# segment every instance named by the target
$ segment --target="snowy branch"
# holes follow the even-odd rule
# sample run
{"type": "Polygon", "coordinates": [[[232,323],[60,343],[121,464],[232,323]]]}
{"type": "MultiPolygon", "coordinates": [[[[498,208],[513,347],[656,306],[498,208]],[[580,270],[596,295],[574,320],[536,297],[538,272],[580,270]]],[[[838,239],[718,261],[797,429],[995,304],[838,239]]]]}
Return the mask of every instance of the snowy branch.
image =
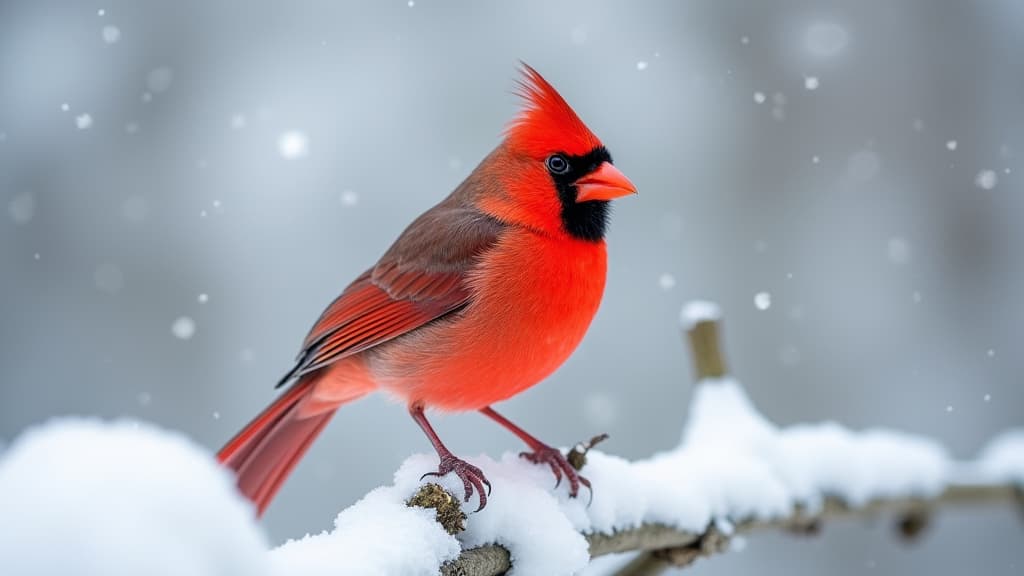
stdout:
{"type": "MultiPolygon", "coordinates": [[[[750,520],[737,522],[727,534],[714,524],[702,533],[690,532],[659,524],[645,524],[639,527],[612,533],[597,533],[586,535],[592,559],[608,554],[636,551],[650,553],[641,555],[615,573],[619,576],[655,575],[668,568],[688,565],[700,557],[726,551],[731,537],[748,533],[769,530],[782,530],[804,534],[817,532],[825,521],[862,517],[867,518],[886,513],[895,514],[900,537],[914,538],[930,516],[941,508],[968,505],[1024,506],[1024,491],[1016,485],[974,484],[952,484],[934,498],[899,498],[874,500],[860,506],[850,506],[835,498],[826,499],[824,508],[816,515],[795,508],[789,516],[771,520],[750,520]]],[[[442,576],[499,576],[511,569],[510,553],[499,545],[489,545],[464,551],[458,559],[444,565],[441,570],[442,576]]]]}

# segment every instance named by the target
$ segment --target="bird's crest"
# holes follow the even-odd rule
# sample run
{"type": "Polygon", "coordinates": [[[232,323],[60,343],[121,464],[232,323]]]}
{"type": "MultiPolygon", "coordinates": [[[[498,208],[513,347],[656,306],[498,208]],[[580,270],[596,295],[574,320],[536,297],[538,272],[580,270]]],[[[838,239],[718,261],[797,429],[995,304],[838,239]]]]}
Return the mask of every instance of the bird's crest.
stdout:
{"type": "Polygon", "coordinates": [[[522,76],[517,82],[516,94],[523,99],[523,108],[506,129],[506,138],[515,148],[537,157],[543,157],[556,152],[563,152],[572,155],[583,155],[600,146],[601,142],[587,127],[563,98],[538,72],[525,63],[521,63],[522,76]]]}

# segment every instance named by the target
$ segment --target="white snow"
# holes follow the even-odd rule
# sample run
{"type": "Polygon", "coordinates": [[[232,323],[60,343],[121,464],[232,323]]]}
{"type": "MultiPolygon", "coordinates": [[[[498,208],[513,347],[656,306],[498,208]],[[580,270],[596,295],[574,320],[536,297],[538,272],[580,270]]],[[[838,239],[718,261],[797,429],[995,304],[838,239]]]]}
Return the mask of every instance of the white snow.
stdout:
{"type": "Polygon", "coordinates": [[[945,145],[948,150],[950,151],[954,151],[956,150],[958,146],[958,142],[955,140],[948,140],[945,145]]]}
{"type": "Polygon", "coordinates": [[[983,450],[980,457],[979,468],[991,482],[1011,482],[1019,486],[1024,485],[1024,428],[1018,428],[1004,432],[989,442],[983,450]]]}
{"type": "Polygon", "coordinates": [[[120,40],[121,32],[119,28],[112,25],[102,27],[101,36],[105,43],[110,44],[115,44],[120,40]]]}
{"type": "Polygon", "coordinates": [[[308,138],[303,132],[295,130],[291,130],[283,133],[279,136],[277,145],[279,153],[283,158],[291,160],[301,158],[308,154],[308,138]]]}
{"type": "Polygon", "coordinates": [[[887,243],[887,252],[888,258],[892,263],[900,265],[905,264],[911,259],[911,250],[908,241],[902,237],[895,236],[890,238],[887,243]]]}
{"type": "Polygon", "coordinates": [[[709,321],[718,321],[721,317],[721,310],[717,304],[711,301],[695,300],[686,303],[681,309],[680,318],[681,326],[686,330],[690,330],[700,322],[709,321]]]}
{"type": "Polygon", "coordinates": [[[85,130],[91,127],[93,123],[93,120],[90,114],[84,113],[75,117],[75,121],[76,127],[80,130],[85,130]]]}
{"type": "MultiPolygon", "coordinates": [[[[250,508],[234,491],[229,477],[210,455],[179,436],[140,423],[62,420],[25,433],[0,460],[0,551],[5,573],[108,575],[155,574],[294,576],[349,574],[431,575],[465,549],[496,542],[511,550],[514,576],[578,574],[588,566],[589,554],[583,533],[616,531],[655,522],[698,533],[711,524],[728,533],[742,520],[780,518],[800,505],[813,512],[830,496],[856,506],[877,498],[935,495],[951,480],[953,466],[944,449],[930,440],[884,429],[854,432],[830,422],[779,429],[758,412],[739,383],[731,378],[705,379],[696,386],[679,447],[637,462],[591,450],[584,473],[593,484],[593,501],[585,488],[577,499],[569,498],[565,481],[557,490],[550,470],[506,452],[498,461],[485,456],[467,459],[486,473],[494,488],[485,510],[467,515],[466,531],[451,537],[434,520],[434,511],[407,507],[405,502],[421,485],[420,476],[437,468],[436,455],[413,455],[400,466],[391,485],[377,488],[338,515],[333,530],[295,540],[269,551],[250,508]]],[[[995,439],[984,451],[977,467],[991,482],[1024,482],[1024,432],[1022,428],[995,439]]],[[[689,323],[720,315],[714,303],[694,302],[682,316],[689,323]]],[[[434,480],[456,495],[462,493],[462,484],[452,475],[434,480]]],[[[463,509],[470,513],[477,506],[476,497],[463,509]]]]}
{"type": "Polygon", "coordinates": [[[766,96],[763,92],[757,91],[759,92],[754,92],[753,97],[754,101],[758,104],[764,103],[766,100],[766,96]]]}
{"type": "Polygon", "coordinates": [[[664,273],[659,276],[658,283],[660,287],[664,291],[668,291],[675,287],[676,283],[676,277],[670,273],[664,273]]]}
{"type": "Polygon", "coordinates": [[[182,340],[187,340],[193,337],[196,329],[196,325],[194,320],[187,316],[180,316],[172,324],[171,331],[174,336],[182,340]]]}
{"type": "Polygon", "coordinates": [[[809,54],[815,57],[824,59],[838,55],[846,46],[849,40],[849,34],[843,27],[836,23],[827,21],[818,21],[809,25],[804,34],[804,45],[809,54]]]}
{"type": "Polygon", "coordinates": [[[636,63],[636,69],[639,71],[643,71],[647,69],[649,65],[650,64],[646,61],[641,60],[636,63]]]}
{"type": "Polygon", "coordinates": [[[347,207],[352,207],[357,205],[359,201],[359,198],[357,193],[351,190],[343,190],[340,196],[340,200],[341,204],[347,207]]]}
{"type": "Polygon", "coordinates": [[[437,574],[442,563],[458,556],[460,549],[458,541],[447,533],[434,519],[432,510],[407,507],[404,502],[416,489],[403,492],[407,487],[390,486],[376,489],[352,506],[342,511],[335,520],[334,530],[286,543],[271,553],[271,560],[277,575],[312,576],[335,576],[341,574],[380,574],[433,576],[437,574]]]}
{"type": "Polygon", "coordinates": [[[771,293],[764,291],[762,291],[755,294],[754,299],[754,304],[757,309],[763,311],[768,309],[771,305],[771,293]]]}
{"type": "Polygon", "coordinates": [[[975,185],[980,188],[986,190],[991,190],[998,184],[998,176],[994,170],[988,169],[979,171],[975,178],[975,185]]]}
{"type": "Polygon", "coordinates": [[[214,462],[210,455],[179,434],[132,422],[103,423],[84,419],[62,419],[31,429],[20,436],[0,460],[0,553],[4,574],[103,576],[129,576],[144,574],[154,576],[213,576],[227,574],[270,575],[265,538],[255,524],[252,507],[236,494],[230,476],[214,462]]]}
{"type": "Polygon", "coordinates": [[[804,78],[804,86],[806,90],[811,91],[815,90],[819,87],[820,83],[819,79],[814,76],[808,76],[804,78]]]}
{"type": "Polygon", "coordinates": [[[197,297],[197,299],[198,303],[203,304],[207,303],[209,301],[209,297],[208,294],[204,293],[200,293],[197,297]]]}

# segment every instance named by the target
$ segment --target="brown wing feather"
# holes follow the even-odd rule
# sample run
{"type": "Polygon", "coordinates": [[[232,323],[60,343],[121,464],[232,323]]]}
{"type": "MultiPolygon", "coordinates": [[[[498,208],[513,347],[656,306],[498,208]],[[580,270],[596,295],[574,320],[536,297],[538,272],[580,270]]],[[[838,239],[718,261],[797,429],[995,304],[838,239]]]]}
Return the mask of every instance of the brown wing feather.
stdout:
{"type": "Polygon", "coordinates": [[[296,365],[280,382],[279,386],[294,378],[317,370],[345,357],[353,355],[397,337],[454,312],[468,304],[472,296],[464,280],[482,252],[493,245],[504,226],[497,221],[466,205],[466,182],[447,199],[415,220],[375,266],[360,276],[325,310],[306,338],[296,365]]]}

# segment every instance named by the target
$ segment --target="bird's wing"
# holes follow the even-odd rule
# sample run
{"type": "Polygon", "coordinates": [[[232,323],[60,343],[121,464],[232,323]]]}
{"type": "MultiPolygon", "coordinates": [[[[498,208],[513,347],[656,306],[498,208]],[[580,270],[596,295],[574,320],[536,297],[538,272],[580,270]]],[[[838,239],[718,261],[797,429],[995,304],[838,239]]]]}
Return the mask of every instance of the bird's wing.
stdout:
{"type": "Polygon", "coordinates": [[[495,242],[504,225],[471,208],[449,207],[441,204],[414,221],[376,265],[358,278],[325,310],[308,335],[294,367],[278,385],[397,337],[459,310],[470,302],[472,296],[465,277],[482,253],[495,242]]]}

